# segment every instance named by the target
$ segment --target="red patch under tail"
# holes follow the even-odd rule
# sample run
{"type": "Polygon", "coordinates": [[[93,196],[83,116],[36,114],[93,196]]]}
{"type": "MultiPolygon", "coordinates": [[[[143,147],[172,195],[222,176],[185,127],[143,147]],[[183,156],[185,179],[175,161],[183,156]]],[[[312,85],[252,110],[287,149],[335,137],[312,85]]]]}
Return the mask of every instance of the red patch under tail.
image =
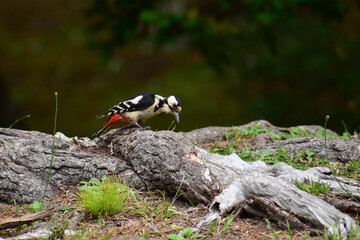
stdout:
{"type": "Polygon", "coordinates": [[[98,130],[92,137],[91,139],[93,139],[95,138],[104,132],[112,125],[117,124],[115,123],[129,122],[130,120],[131,119],[127,117],[119,114],[114,114],[116,115],[111,116],[107,122],[107,123],[103,125],[103,127],[98,130]]]}

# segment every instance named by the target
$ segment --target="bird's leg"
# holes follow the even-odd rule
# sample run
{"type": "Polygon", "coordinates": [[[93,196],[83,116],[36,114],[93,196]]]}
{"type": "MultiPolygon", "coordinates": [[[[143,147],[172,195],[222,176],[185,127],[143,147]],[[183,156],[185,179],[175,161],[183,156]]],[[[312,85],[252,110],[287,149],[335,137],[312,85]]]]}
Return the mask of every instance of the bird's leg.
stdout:
{"type": "Polygon", "coordinates": [[[137,126],[145,130],[151,130],[151,127],[144,124],[140,121],[139,121],[135,123],[137,126]]]}

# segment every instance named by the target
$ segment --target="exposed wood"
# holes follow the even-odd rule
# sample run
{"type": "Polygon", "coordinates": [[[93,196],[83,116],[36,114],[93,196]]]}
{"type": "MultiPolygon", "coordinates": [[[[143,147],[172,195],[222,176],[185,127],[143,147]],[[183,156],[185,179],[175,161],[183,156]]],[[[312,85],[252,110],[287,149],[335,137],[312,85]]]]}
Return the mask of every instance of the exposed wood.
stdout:
{"type": "Polygon", "coordinates": [[[11,217],[4,219],[0,220],[0,230],[9,229],[7,228],[12,228],[26,224],[29,224],[35,221],[42,220],[50,217],[57,211],[62,207],[53,207],[34,213],[30,213],[26,214],[16,217],[11,217]]]}
{"type": "Polygon", "coordinates": [[[252,213],[257,216],[261,216],[262,215],[276,222],[280,225],[282,225],[285,229],[287,226],[283,224],[287,222],[288,222],[291,227],[303,230],[304,229],[310,230],[312,228],[308,225],[303,223],[295,216],[286,211],[283,210],[278,207],[275,203],[268,199],[263,197],[259,197],[248,201],[244,204],[244,208],[247,212],[252,213]]]}

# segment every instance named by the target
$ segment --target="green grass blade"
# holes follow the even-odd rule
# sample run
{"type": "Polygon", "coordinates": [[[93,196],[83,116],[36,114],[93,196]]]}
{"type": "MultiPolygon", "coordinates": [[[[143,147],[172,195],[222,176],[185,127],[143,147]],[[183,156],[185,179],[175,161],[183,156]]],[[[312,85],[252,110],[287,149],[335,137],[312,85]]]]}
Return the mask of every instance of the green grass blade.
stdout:
{"type": "Polygon", "coordinates": [[[56,92],[54,93],[55,97],[55,102],[56,104],[55,109],[54,126],[53,138],[52,149],[52,154],[49,169],[46,184],[44,194],[42,199],[40,208],[42,208],[43,204],[46,194],[50,178],[50,175],[53,162],[61,137],[61,135],[56,146],[55,148],[55,142],[56,136],[55,138],[56,132],[57,117],[58,109],[58,93],[56,92]]]}
{"type": "Polygon", "coordinates": [[[29,115],[25,115],[27,116],[22,116],[22,117],[18,119],[18,117],[8,128],[10,129],[11,128],[17,123],[21,121],[26,118],[30,118],[32,116],[29,115]]]}

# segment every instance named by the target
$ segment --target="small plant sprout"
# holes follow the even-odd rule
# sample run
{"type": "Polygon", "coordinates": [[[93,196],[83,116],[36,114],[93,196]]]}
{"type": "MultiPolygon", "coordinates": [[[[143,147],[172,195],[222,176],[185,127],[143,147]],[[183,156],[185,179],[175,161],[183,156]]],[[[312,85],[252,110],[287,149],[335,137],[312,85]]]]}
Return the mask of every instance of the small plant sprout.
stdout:
{"type": "Polygon", "coordinates": [[[220,231],[220,233],[225,232],[228,227],[229,227],[233,220],[233,212],[232,212],[227,219],[224,224],[220,231]]]}
{"type": "Polygon", "coordinates": [[[19,221],[21,221],[22,213],[21,209],[20,211],[16,202],[16,200],[14,200],[14,204],[15,208],[16,211],[19,216],[19,221]]]}
{"type": "Polygon", "coordinates": [[[176,125],[175,121],[172,121],[168,127],[169,128],[167,130],[171,131],[175,131],[176,127],[176,125]]]}
{"type": "Polygon", "coordinates": [[[255,124],[248,128],[242,128],[241,127],[240,132],[243,137],[254,137],[259,134],[265,132],[265,129],[262,129],[259,123],[258,123],[256,124],[255,124]]]}
{"type": "MultiPolygon", "coordinates": [[[[271,239],[275,240],[279,240],[283,239],[292,240],[293,238],[293,234],[289,223],[286,219],[287,230],[287,233],[282,233],[286,235],[286,238],[281,237],[274,229],[271,224],[269,220],[267,219],[265,219],[266,223],[272,234],[273,235],[269,235],[265,233],[263,233],[261,234],[271,239]]],[[[304,239],[306,238],[301,238],[304,239]]]]}
{"type": "Polygon", "coordinates": [[[234,128],[234,134],[235,136],[248,137],[254,137],[262,133],[265,133],[275,139],[280,140],[281,138],[281,136],[270,129],[266,128],[261,128],[261,124],[257,123],[248,128],[241,128],[241,129],[237,127],[236,130],[234,128]],[[240,130],[240,134],[235,132],[239,132],[240,130]]]}
{"type": "Polygon", "coordinates": [[[50,229],[53,235],[54,239],[64,239],[65,235],[65,231],[68,227],[69,223],[69,221],[68,219],[64,220],[66,221],[60,222],[56,225],[50,229]]]}
{"type": "Polygon", "coordinates": [[[138,198],[133,191],[130,191],[130,195],[132,198],[134,202],[129,208],[130,209],[134,212],[139,214],[150,219],[158,219],[162,221],[174,215],[180,214],[184,214],[184,213],[177,211],[173,208],[173,205],[176,200],[180,195],[179,192],[183,182],[185,178],[185,174],[184,172],[183,178],[177,191],[171,203],[165,199],[165,195],[162,191],[157,191],[162,195],[162,199],[160,202],[155,200],[150,191],[149,192],[151,201],[147,201],[146,199],[138,198]]]}
{"type": "Polygon", "coordinates": [[[30,115],[26,115],[24,116],[23,116],[19,118],[18,118],[9,126],[9,130],[10,129],[17,123],[23,120],[24,119],[32,117],[30,115]]]}
{"type": "Polygon", "coordinates": [[[279,240],[281,239],[277,233],[276,233],[271,224],[269,220],[267,219],[265,219],[266,222],[268,227],[272,233],[273,234],[272,236],[265,233],[260,233],[263,235],[271,239],[275,240],[279,240]]]}
{"type": "Polygon", "coordinates": [[[233,213],[235,212],[233,212],[226,218],[228,219],[224,220],[224,224],[221,223],[223,222],[221,218],[217,218],[212,222],[209,224],[209,228],[208,230],[210,234],[215,235],[220,235],[220,234],[225,232],[231,224],[234,218],[233,217],[233,213]]]}
{"type": "Polygon", "coordinates": [[[342,235],[340,228],[340,225],[335,226],[333,224],[332,231],[331,233],[325,226],[324,229],[324,233],[321,239],[332,240],[342,240],[346,239],[351,240],[359,240],[360,238],[360,230],[359,223],[357,223],[355,228],[351,227],[349,232],[347,235],[347,236],[342,235]]]}
{"type": "Polygon", "coordinates": [[[193,233],[194,231],[195,230],[191,227],[183,229],[183,232],[184,236],[183,236],[180,234],[170,234],[166,237],[171,240],[176,240],[191,239],[195,239],[204,237],[204,235],[203,234],[199,234],[193,233]]]}
{"type": "Polygon", "coordinates": [[[39,202],[35,200],[32,204],[28,205],[25,205],[27,208],[28,209],[33,212],[37,212],[41,210],[45,209],[51,204],[49,203],[45,203],[45,202],[42,204],[39,202]]]}
{"type": "Polygon", "coordinates": [[[149,238],[144,229],[142,231],[142,237],[139,239],[149,239],[149,238]]]}

